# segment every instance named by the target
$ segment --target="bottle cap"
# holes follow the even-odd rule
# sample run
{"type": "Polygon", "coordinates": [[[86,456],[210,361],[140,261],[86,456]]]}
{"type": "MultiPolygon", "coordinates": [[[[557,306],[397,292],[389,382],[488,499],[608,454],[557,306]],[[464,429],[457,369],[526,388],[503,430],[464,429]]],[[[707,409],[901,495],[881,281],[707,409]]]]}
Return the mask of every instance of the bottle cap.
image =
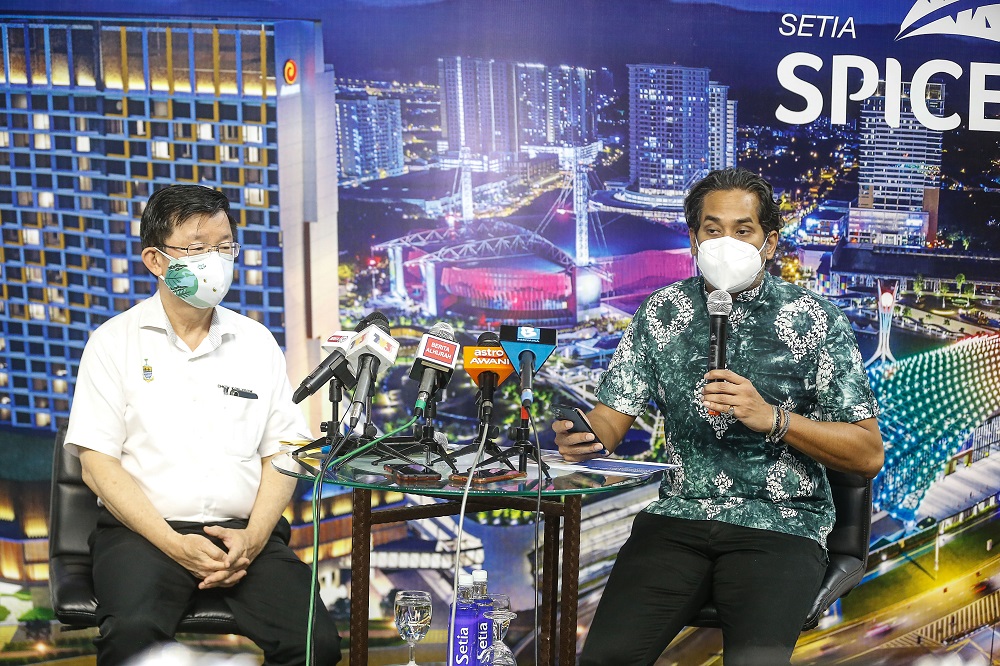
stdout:
{"type": "Polygon", "coordinates": [[[460,573],[458,579],[458,583],[460,587],[470,587],[473,585],[474,579],[472,575],[467,573],[460,573]]]}
{"type": "Polygon", "coordinates": [[[472,574],[473,581],[477,583],[484,582],[488,582],[488,574],[486,570],[481,569],[479,570],[474,570],[472,574]]]}

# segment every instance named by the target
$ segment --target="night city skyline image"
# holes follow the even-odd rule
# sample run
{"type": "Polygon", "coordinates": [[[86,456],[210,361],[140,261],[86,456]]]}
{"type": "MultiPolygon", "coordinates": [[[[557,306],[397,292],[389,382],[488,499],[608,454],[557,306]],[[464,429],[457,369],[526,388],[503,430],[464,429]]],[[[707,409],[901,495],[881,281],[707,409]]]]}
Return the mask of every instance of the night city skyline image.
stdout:
{"type": "MultiPolygon", "coordinates": [[[[637,309],[654,290],[697,274],[682,205],[689,188],[711,170],[743,166],[772,182],[784,222],[770,273],[824,296],[850,319],[879,406],[886,465],[874,480],[870,553],[863,581],[800,640],[791,663],[909,664],[926,655],[1000,664],[991,647],[1000,611],[997,504],[1000,497],[1000,42],[998,5],[972,2],[654,1],[345,0],[298,8],[265,2],[134,3],[7,3],[0,15],[0,233],[0,436],[2,531],[0,636],[12,658],[39,651],[38,660],[94,653],[88,642],[31,621],[52,619],[47,593],[48,496],[52,441],[68,420],[82,348],[96,327],[145,299],[156,286],[139,256],[139,217],[150,194],[171,182],[196,183],[221,190],[231,200],[241,249],[232,289],[223,304],[265,325],[284,350],[293,388],[327,355],[326,338],[382,311],[400,348],[395,364],[381,372],[370,412],[379,433],[410,422],[419,387],[409,374],[422,336],[437,322],[449,322],[463,347],[510,323],[555,329],[557,349],[537,374],[532,419],[541,447],[552,447],[551,406],[560,403],[590,409],[602,374],[637,309]]],[[[392,621],[392,590],[431,589],[435,613],[425,661],[442,661],[459,521],[446,517],[389,526],[373,535],[368,634],[371,653],[387,663],[404,655],[392,621]],[[426,551],[445,554],[428,568],[426,551]]],[[[468,516],[462,556],[490,571],[490,588],[508,593],[518,614],[507,639],[521,663],[533,663],[533,514],[508,508],[468,516]]],[[[313,485],[304,481],[287,512],[298,557],[319,563],[321,597],[343,628],[347,626],[351,572],[350,488],[325,487],[319,549],[312,549],[313,485]]],[[[612,563],[636,512],[657,497],[656,482],[585,499],[581,532],[577,649],[581,647],[612,563]]],[[[435,406],[434,425],[457,448],[477,439],[477,386],[461,364],[435,406]]],[[[636,461],[668,462],[662,416],[651,403],[615,453],[636,461]]],[[[721,634],[697,629],[675,640],[657,663],[721,663],[721,634]]],[[[516,377],[499,387],[494,415],[498,447],[509,448],[519,416],[516,377]]],[[[323,389],[302,403],[315,436],[332,409],[323,389]]],[[[425,501],[391,490],[377,495],[378,506],[402,507],[425,501]]],[[[253,650],[240,639],[227,649],[253,650]]]]}

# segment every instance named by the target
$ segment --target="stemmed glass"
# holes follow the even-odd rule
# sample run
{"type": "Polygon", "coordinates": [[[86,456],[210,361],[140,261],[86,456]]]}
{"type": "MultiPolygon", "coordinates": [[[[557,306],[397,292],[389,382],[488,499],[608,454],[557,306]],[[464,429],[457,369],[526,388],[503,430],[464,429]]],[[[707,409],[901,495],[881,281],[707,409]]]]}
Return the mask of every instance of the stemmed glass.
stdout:
{"type": "Polygon", "coordinates": [[[484,617],[492,620],[492,643],[482,655],[479,663],[483,666],[517,666],[512,650],[503,643],[511,621],[518,616],[510,610],[510,601],[508,596],[503,594],[489,594],[488,596],[492,602],[492,609],[485,612],[484,617]]]}
{"type": "Polygon", "coordinates": [[[407,643],[409,650],[409,660],[406,666],[417,666],[414,656],[415,644],[426,636],[431,626],[432,608],[430,592],[414,590],[397,591],[394,604],[395,623],[400,636],[407,643]]]}

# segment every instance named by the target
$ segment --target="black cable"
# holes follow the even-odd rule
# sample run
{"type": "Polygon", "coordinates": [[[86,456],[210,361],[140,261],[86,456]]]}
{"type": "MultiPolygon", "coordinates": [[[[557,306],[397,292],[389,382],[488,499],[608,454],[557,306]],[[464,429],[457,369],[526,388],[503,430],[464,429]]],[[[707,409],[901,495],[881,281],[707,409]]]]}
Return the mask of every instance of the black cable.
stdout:
{"type": "MultiPolygon", "coordinates": [[[[541,460],[541,451],[535,426],[529,409],[527,411],[529,424],[534,440],[535,450],[537,458],[537,471],[538,475],[536,509],[534,524],[534,555],[535,567],[533,583],[535,603],[534,626],[534,663],[539,665],[539,620],[538,611],[539,605],[538,601],[539,575],[539,529],[538,525],[541,512],[543,478],[541,460]]],[[[558,551],[558,543],[551,546],[558,551]]],[[[550,572],[554,577],[558,572],[550,572]]],[[[551,603],[555,604],[557,600],[553,599],[551,603]]]]}

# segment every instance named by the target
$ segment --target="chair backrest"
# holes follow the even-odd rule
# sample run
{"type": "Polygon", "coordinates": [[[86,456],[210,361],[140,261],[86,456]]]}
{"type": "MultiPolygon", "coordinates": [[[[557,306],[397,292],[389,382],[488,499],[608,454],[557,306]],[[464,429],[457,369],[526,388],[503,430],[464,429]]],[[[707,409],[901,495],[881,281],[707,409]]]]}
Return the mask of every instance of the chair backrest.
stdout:
{"type": "Polygon", "coordinates": [[[836,513],[835,526],[826,540],[830,563],[822,585],[812,608],[807,617],[804,629],[814,628],[822,615],[831,604],[851,591],[861,580],[865,573],[869,551],[872,507],[872,481],[860,475],[827,469],[827,475],[830,482],[836,513]]]}
{"type": "MultiPolygon", "coordinates": [[[[850,592],[862,580],[866,568],[869,549],[872,505],[872,481],[860,475],[827,469],[836,515],[835,524],[827,539],[829,565],[818,593],[804,623],[803,629],[807,630],[816,627],[822,615],[836,600],[850,592]]],[[[702,627],[721,627],[716,608],[709,602],[689,624],[702,627]]]]}
{"type": "Polygon", "coordinates": [[[52,605],[56,616],[62,623],[74,626],[94,626],[97,601],[94,597],[88,539],[96,524],[99,510],[96,497],[83,481],[79,458],[65,451],[64,446],[66,430],[64,425],[56,434],[53,460],[49,530],[49,582],[52,605]]]}
{"type": "MultiPolygon", "coordinates": [[[[89,538],[96,525],[99,509],[96,496],[82,480],[82,470],[79,458],[64,450],[65,426],[56,434],[53,461],[49,531],[49,583],[52,607],[57,619],[64,624],[76,628],[97,626],[96,614],[97,600],[94,593],[89,538]]],[[[221,634],[236,634],[240,632],[232,613],[223,599],[217,595],[196,594],[193,605],[177,627],[178,632],[221,634]]]]}

